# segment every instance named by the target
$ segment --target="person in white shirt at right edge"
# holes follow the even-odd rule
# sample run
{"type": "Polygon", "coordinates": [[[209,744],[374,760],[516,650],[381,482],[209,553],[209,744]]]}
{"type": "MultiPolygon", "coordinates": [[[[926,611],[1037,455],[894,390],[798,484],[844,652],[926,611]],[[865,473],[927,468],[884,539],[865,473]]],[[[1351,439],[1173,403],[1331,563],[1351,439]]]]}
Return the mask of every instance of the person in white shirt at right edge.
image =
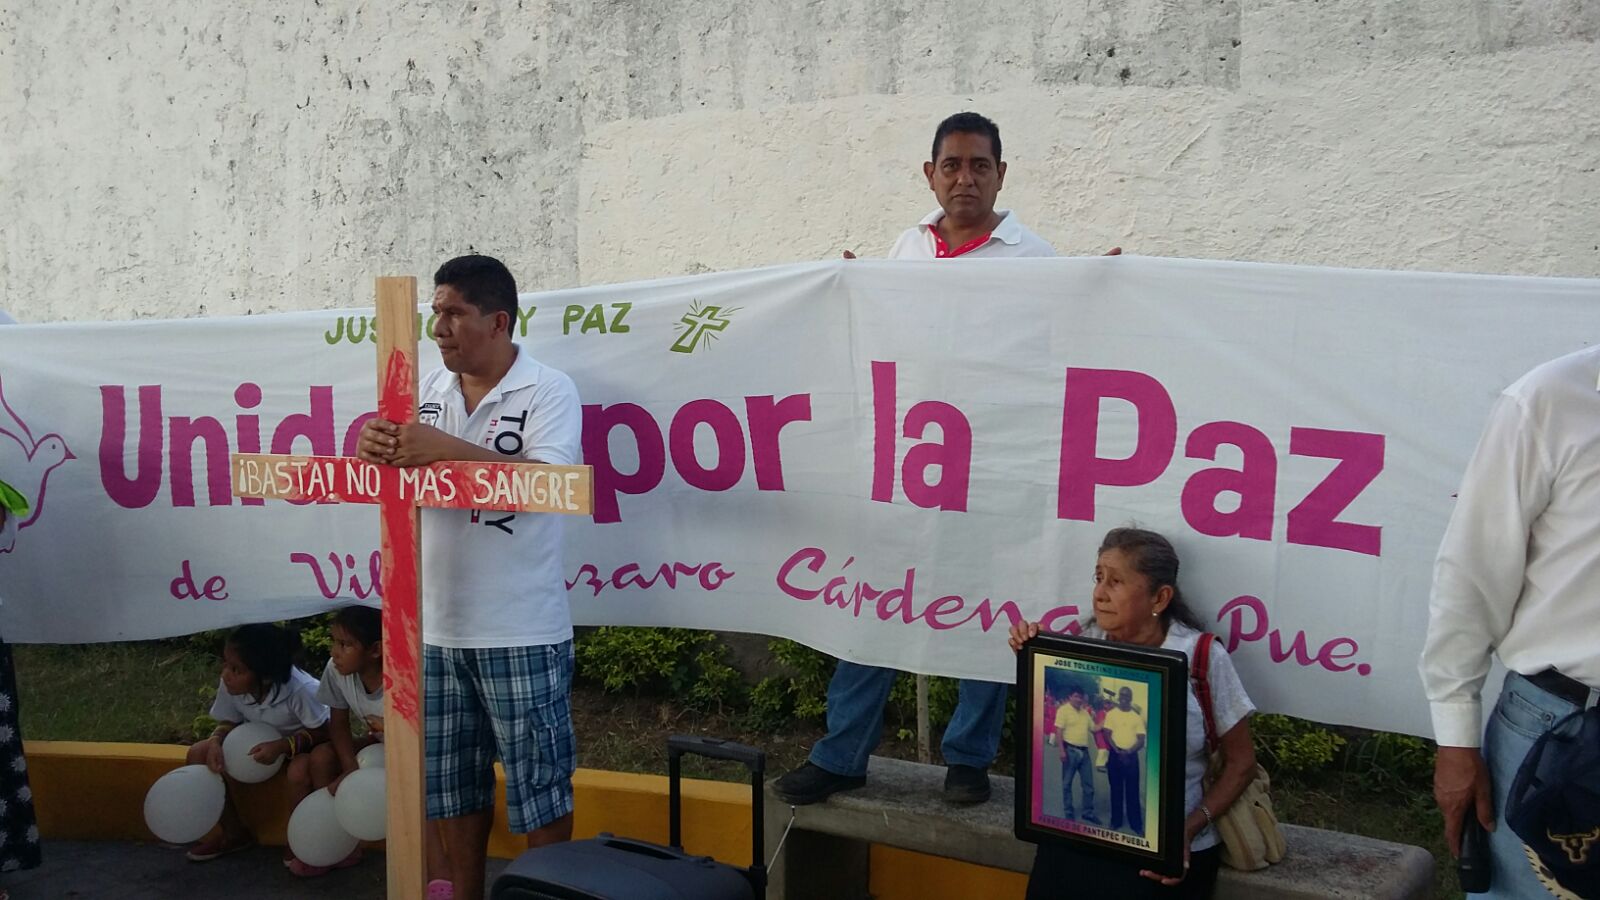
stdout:
{"type": "Polygon", "coordinates": [[[1420,666],[1438,745],[1434,788],[1451,852],[1459,857],[1465,816],[1474,815],[1489,831],[1492,878],[1489,896],[1501,898],[1548,898],[1519,839],[1505,821],[1507,795],[1513,778],[1535,740],[1563,717],[1586,706],[1600,686],[1600,347],[1591,347],[1541,365],[1504,390],[1494,404],[1480,442],[1468,466],[1436,561],[1428,632],[1420,666]],[[1494,653],[1509,671],[1504,688],[1485,728],[1480,693],[1494,653]]]}

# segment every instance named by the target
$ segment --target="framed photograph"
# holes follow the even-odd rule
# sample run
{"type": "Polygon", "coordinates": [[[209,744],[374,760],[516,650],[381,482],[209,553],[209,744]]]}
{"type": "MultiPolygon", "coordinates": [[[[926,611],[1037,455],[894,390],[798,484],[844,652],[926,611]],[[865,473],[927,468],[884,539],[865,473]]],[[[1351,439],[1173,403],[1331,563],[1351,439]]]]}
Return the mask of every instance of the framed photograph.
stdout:
{"type": "Polygon", "coordinates": [[[1042,634],[1027,642],[1018,655],[1018,711],[1015,830],[1018,838],[1030,842],[1064,842],[1083,850],[1114,856],[1167,876],[1183,873],[1183,846],[1187,673],[1186,657],[1179,652],[1073,637],[1042,634]]]}

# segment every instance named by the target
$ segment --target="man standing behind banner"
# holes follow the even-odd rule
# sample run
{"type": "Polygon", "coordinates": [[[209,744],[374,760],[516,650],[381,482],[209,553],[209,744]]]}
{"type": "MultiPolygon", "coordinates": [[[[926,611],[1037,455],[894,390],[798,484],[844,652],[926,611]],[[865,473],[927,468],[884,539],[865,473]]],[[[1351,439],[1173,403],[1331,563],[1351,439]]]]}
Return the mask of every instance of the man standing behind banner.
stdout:
{"type": "MultiPolygon", "coordinates": [[[[941,207],[902,234],[889,253],[889,259],[917,260],[1056,256],[1052,246],[1022,225],[1012,211],[994,209],[1006,173],[999,130],[990,119],[967,111],[945,119],[935,130],[930,161],[923,163],[923,172],[941,207]]],[[[884,709],[897,672],[892,669],[861,665],[840,659],[827,694],[827,735],[813,747],[808,763],[777,780],[775,790],[785,801],[799,805],[819,802],[837,791],[863,786],[869,757],[881,739],[884,709]]],[[[963,679],[960,683],[958,705],[944,734],[941,748],[947,767],[944,795],[953,803],[980,803],[991,795],[987,771],[998,751],[1008,685],[963,679]]]]}
{"type": "Polygon", "coordinates": [[[1493,407],[1479,445],[1467,469],[1436,562],[1429,628],[1420,666],[1437,740],[1435,791],[1451,852],[1459,856],[1464,822],[1470,814],[1490,831],[1491,896],[1508,898],[1547,897],[1515,832],[1505,825],[1509,786],[1535,740],[1563,717],[1586,706],[1600,686],[1600,410],[1600,347],[1592,347],[1539,366],[1502,392],[1493,407]],[[1485,731],[1479,697],[1494,652],[1510,672],[1485,731]]]}
{"type": "MultiPolygon", "coordinates": [[[[563,571],[563,529],[560,515],[426,508],[422,533],[425,740],[427,815],[439,825],[428,833],[431,846],[442,836],[448,872],[437,871],[442,860],[430,845],[430,898],[454,896],[458,900],[480,900],[495,799],[494,758],[505,767],[509,825],[533,847],[571,838],[575,744],[569,699],[573,665],[572,628],[563,571]]],[[[511,340],[518,307],[515,279],[502,263],[488,256],[464,256],[445,263],[435,275],[433,333],[446,368],[429,373],[419,384],[418,424],[372,421],[363,428],[359,455],[370,462],[416,467],[442,460],[527,461],[566,466],[579,463],[581,412],[577,391],[568,375],[542,364],[511,340]]]]}

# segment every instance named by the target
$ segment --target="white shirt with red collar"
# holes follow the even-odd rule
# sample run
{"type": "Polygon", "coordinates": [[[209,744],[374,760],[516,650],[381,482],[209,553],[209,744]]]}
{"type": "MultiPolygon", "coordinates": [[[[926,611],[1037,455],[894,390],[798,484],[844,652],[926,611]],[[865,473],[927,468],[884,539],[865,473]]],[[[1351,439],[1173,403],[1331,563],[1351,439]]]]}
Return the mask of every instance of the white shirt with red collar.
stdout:
{"type": "Polygon", "coordinates": [[[961,258],[1053,257],[1057,255],[1051,245],[1021,224],[1011,210],[996,210],[1003,219],[991,232],[958,247],[948,247],[933,226],[945,216],[943,209],[935,209],[915,226],[902,233],[888,254],[889,259],[927,260],[961,258]]]}
{"type": "MultiPolygon", "coordinates": [[[[563,642],[573,635],[564,574],[563,524],[561,515],[428,508],[422,513],[423,637],[426,644],[455,648],[479,648],[547,645],[563,642]]],[[[419,420],[476,445],[498,451],[512,461],[536,461],[554,465],[574,465],[580,462],[581,405],[575,385],[565,373],[540,363],[519,345],[516,359],[500,383],[487,394],[471,414],[467,413],[458,375],[442,368],[426,375],[419,385],[419,420]]]]}

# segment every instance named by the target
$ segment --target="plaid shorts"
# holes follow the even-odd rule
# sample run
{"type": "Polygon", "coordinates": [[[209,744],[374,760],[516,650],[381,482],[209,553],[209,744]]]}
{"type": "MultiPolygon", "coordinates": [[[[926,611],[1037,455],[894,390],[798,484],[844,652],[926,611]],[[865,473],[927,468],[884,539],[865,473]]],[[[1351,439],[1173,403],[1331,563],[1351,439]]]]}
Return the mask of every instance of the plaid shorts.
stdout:
{"type": "Polygon", "coordinates": [[[424,645],[426,802],[429,819],[459,817],[495,806],[494,759],[498,757],[505,768],[508,817],[511,831],[522,834],[543,827],[574,810],[572,780],[576,751],[570,704],[574,644],[570,640],[554,645],[466,649],[424,645]]]}

